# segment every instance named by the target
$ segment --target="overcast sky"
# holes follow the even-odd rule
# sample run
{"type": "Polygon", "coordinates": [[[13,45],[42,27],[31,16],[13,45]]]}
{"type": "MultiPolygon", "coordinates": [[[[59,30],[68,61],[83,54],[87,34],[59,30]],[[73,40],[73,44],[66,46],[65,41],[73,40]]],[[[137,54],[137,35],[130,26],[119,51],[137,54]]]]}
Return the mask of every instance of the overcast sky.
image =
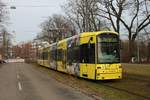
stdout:
{"type": "Polygon", "coordinates": [[[16,39],[17,43],[22,41],[26,41],[31,40],[35,37],[40,30],[39,26],[41,22],[45,20],[47,17],[52,15],[53,14],[58,14],[63,12],[60,5],[64,4],[67,1],[65,0],[1,0],[4,2],[8,5],[8,9],[10,5],[11,6],[16,6],[16,9],[9,9],[9,11],[10,21],[9,19],[10,24],[7,29],[11,32],[15,31],[16,35],[16,39]]]}

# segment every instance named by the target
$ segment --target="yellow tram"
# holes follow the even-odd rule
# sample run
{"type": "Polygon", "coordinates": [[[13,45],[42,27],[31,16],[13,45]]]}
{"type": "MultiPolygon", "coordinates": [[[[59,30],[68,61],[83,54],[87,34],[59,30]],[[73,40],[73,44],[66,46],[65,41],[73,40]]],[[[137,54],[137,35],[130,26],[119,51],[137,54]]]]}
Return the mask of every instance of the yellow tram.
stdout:
{"type": "Polygon", "coordinates": [[[74,75],[80,77],[88,79],[97,80],[119,79],[123,78],[122,77],[122,68],[120,62],[120,42],[118,33],[110,31],[100,31],[98,32],[85,32],[66,39],[60,41],[56,43],[54,43],[49,46],[45,48],[40,49],[39,54],[38,64],[48,67],[55,70],[74,75]]]}

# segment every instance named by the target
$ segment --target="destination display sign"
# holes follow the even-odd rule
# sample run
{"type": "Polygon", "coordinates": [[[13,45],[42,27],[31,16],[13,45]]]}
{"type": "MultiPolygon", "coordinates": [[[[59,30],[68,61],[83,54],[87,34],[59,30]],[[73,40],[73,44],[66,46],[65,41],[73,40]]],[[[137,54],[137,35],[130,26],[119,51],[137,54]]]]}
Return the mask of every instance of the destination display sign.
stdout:
{"type": "Polygon", "coordinates": [[[98,38],[98,42],[118,42],[119,39],[118,38],[116,35],[100,35],[102,36],[98,36],[97,40],[98,38]]]}

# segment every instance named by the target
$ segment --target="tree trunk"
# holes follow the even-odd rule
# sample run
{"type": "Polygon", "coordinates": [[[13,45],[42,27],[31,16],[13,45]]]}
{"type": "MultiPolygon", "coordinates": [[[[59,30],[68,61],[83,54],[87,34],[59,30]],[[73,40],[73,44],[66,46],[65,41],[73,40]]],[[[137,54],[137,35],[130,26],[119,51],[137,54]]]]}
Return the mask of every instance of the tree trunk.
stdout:
{"type": "Polygon", "coordinates": [[[147,48],[147,62],[150,62],[150,43],[149,41],[147,48]]]}
{"type": "Polygon", "coordinates": [[[130,62],[133,56],[135,56],[134,53],[134,41],[133,40],[129,40],[129,44],[128,53],[128,58],[129,56],[128,61],[130,62]]]}

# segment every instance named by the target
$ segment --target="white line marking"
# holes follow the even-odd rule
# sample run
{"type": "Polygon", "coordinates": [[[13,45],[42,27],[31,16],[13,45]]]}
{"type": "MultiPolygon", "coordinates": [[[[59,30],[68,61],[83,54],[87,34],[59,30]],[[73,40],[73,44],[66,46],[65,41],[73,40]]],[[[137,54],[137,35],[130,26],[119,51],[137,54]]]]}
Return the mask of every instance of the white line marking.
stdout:
{"type": "Polygon", "coordinates": [[[22,91],[21,83],[19,81],[18,83],[19,91],[22,91]]]}
{"type": "Polygon", "coordinates": [[[17,79],[20,79],[20,77],[21,76],[17,75],[17,79]]]}

